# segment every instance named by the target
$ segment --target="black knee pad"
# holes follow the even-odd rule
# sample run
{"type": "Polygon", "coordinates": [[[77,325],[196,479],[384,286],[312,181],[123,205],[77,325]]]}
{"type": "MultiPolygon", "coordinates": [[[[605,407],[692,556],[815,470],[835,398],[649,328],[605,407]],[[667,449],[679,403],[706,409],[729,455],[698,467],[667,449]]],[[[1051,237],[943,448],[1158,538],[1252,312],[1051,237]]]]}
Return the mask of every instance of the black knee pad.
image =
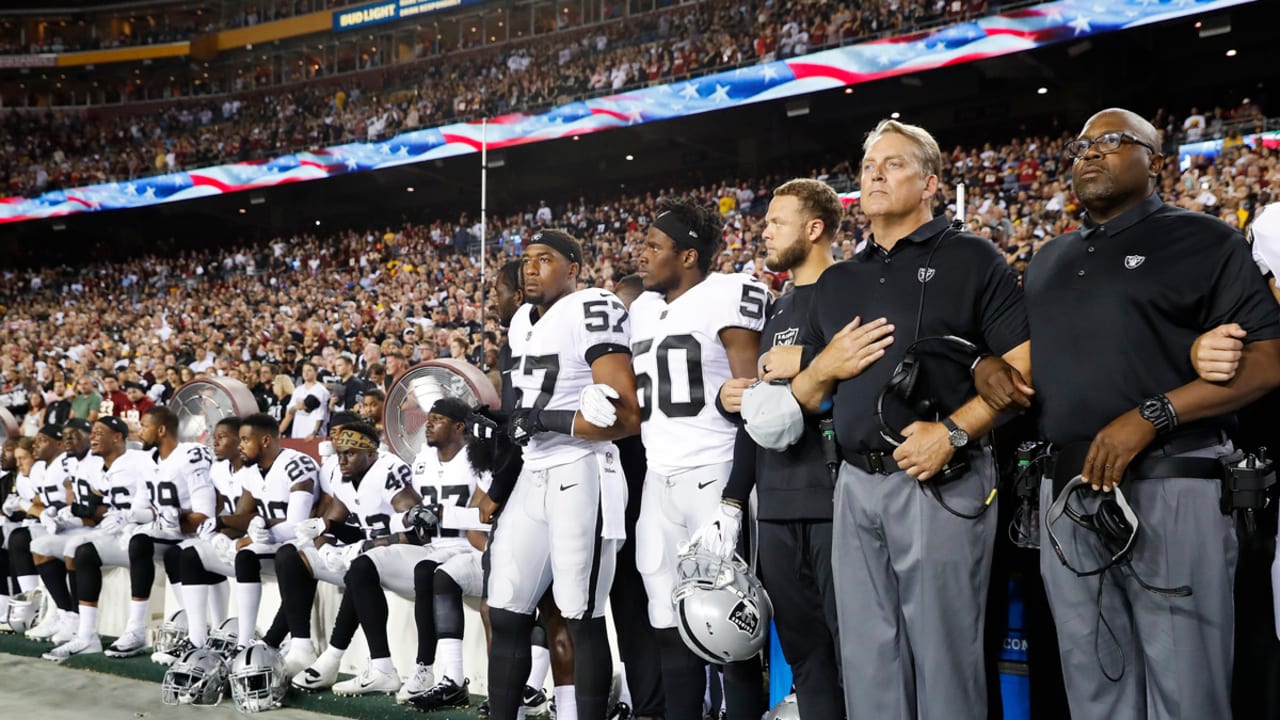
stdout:
{"type": "Polygon", "coordinates": [[[13,575],[17,576],[32,575],[36,574],[35,565],[30,553],[30,547],[31,537],[29,528],[21,527],[13,531],[9,538],[8,547],[10,551],[13,575]]]}
{"type": "Polygon", "coordinates": [[[178,545],[172,545],[166,549],[162,556],[166,576],[170,584],[183,583],[182,564],[182,555],[185,549],[178,545]]]}
{"type": "Polygon", "coordinates": [[[541,623],[537,623],[531,631],[530,638],[530,644],[539,647],[546,649],[548,647],[547,640],[547,633],[545,628],[541,623]]]}
{"type": "Polygon", "coordinates": [[[234,564],[237,582],[261,583],[261,561],[253,551],[247,549],[243,549],[236,553],[234,564]]]}
{"type": "Polygon", "coordinates": [[[381,581],[377,568],[372,559],[365,555],[361,555],[353,560],[344,578],[346,585],[348,589],[371,586],[380,586],[381,581]]]}
{"type": "Polygon", "coordinates": [[[155,542],[153,538],[144,534],[136,534],[130,538],[128,546],[128,554],[131,565],[136,563],[147,562],[151,562],[154,556],[155,542]]]}
{"type": "Polygon", "coordinates": [[[432,602],[434,621],[438,638],[447,639],[462,639],[464,631],[464,620],[462,600],[462,590],[453,578],[437,569],[434,580],[434,596],[432,602]]]}
{"type": "Polygon", "coordinates": [[[91,542],[82,544],[76,549],[74,556],[74,560],[77,570],[88,569],[100,569],[103,565],[99,554],[95,546],[91,542]]]}
{"type": "Polygon", "coordinates": [[[209,573],[205,569],[197,549],[193,547],[180,548],[176,554],[171,550],[165,553],[166,572],[169,573],[170,557],[178,557],[178,578],[176,581],[171,574],[170,582],[180,582],[191,585],[203,585],[212,584],[208,578],[209,573]]]}
{"type": "Polygon", "coordinates": [[[139,534],[134,536],[130,539],[128,550],[130,561],[130,579],[132,598],[149,598],[151,590],[155,577],[154,554],[155,550],[155,541],[149,536],[139,534]]]}
{"type": "Polygon", "coordinates": [[[529,638],[534,623],[533,616],[491,607],[489,612],[493,638],[491,652],[495,654],[502,653],[508,655],[518,654],[521,647],[527,652],[529,638]]]}
{"type": "Polygon", "coordinates": [[[429,598],[434,592],[435,573],[439,565],[435,562],[430,560],[423,560],[416,564],[414,571],[415,597],[422,598],[429,598]]]}

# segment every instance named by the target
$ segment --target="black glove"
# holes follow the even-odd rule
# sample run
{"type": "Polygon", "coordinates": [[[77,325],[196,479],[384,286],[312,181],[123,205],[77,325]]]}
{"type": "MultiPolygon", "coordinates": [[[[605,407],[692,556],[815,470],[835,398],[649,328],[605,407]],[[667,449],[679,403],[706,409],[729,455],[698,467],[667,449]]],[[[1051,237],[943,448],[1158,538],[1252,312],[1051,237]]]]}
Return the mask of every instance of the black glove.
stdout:
{"type": "Polygon", "coordinates": [[[522,447],[527,446],[532,437],[547,430],[541,419],[541,408],[534,407],[526,409],[517,409],[511,416],[508,427],[508,434],[513,443],[522,447]]]}
{"type": "Polygon", "coordinates": [[[427,506],[419,505],[409,509],[406,514],[406,519],[410,527],[414,529],[420,540],[425,541],[439,524],[439,520],[442,508],[439,504],[427,506]]]}
{"type": "Polygon", "coordinates": [[[467,431],[475,439],[487,442],[493,440],[498,428],[498,424],[489,414],[490,410],[487,405],[480,405],[473,408],[466,421],[467,431]]]}

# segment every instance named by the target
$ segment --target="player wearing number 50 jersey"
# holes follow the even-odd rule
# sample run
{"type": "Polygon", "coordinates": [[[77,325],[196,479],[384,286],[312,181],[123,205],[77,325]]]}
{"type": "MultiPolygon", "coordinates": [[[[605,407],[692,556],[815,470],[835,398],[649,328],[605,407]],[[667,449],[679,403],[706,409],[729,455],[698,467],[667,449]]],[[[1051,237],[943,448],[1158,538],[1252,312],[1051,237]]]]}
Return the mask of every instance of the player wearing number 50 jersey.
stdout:
{"type": "Polygon", "coordinates": [[[639,412],[630,357],[629,314],[614,294],[596,288],[574,292],[583,258],[580,244],[566,233],[547,229],[531,237],[524,252],[524,304],[514,316],[508,333],[515,367],[510,371],[518,399],[507,428],[513,441],[525,446],[523,468],[493,532],[490,548],[489,605],[493,638],[490,653],[490,700],[494,720],[514,720],[521,704],[531,662],[529,642],[534,608],[549,585],[556,603],[568,625],[575,650],[574,677],[578,714],[585,720],[604,720],[613,666],[603,616],[617,549],[624,535],[625,485],[620,473],[604,473],[605,466],[618,463],[612,441],[638,432],[639,412]]]}
{"type": "MultiPolygon", "coordinates": [[[[633,361],[642,405],[642,433],[648,467],[636,532],[636,562],[649,599],[649,622],[658,631],[667,720],[699,720],[702,716],[704,662],[684,645],[677,630],[672,594],[675,585],[678,547],[715,515],[732,465],[736,427],[719,412],[715,400],[722,384],[732,377],[755,377],[759,332],[764,324],[768,295],[765,286],[746,275],[707,274],[720,246],[722,222],[716,210],[672,200],[661,207],[644,240],[638,268],[646,291],[631,304],[633,361]]],[[[749,667],[726,669],[731,692],[726,692],[730,717],[758,717],[765,711],[758,690],[747,689],[755,672],[749,667]],[[732,689],[738,676],[745,676],[740,693],[732,689]]]]}

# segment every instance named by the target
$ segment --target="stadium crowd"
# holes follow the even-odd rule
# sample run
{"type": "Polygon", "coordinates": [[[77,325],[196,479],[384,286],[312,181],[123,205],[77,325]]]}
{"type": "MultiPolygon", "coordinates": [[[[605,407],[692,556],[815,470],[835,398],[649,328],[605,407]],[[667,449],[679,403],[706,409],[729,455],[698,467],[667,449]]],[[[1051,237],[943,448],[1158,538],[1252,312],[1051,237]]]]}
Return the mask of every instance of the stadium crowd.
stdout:
{"type": "MultiPolygon", "coordinates": [[[[298,380],[304,359],[316,362],[322,375],[336,374],[335,361],[344,352],[358,359],[356,370],[386,384],[410,364],[438,357],[463,357],[489,370],[502,339],[490,297],[482,309],[477,218],[464,215],[423,225],[411,224],[275,239],[266,245],[217,248],[175,255],[163,253],[82,267],[63,266],[3,273],[5,323],[0,328],[0,404],[13,412],[31,434],[45,422],[45,409],[63,399],[86,416],[96,406],[85,397],[107,377],[123,411],[144,397],[161,403],[182,383],[207,374],[228,374],[255,388],[264,409],[274,404],[270,384],[279,373],[298,380]],[[126,386],[138,386],[138,396],[124,403],[126,386]]],[[[639,244],[661,197],[683,195],[718,208],[726,222],[719,271],[752,273],[780,291],[788,278],[770,273],[763,263],[762,217],[777,176],[622,196],[595,205],[580,199],[489,218],[489,270],[520,251],[522,242],[540,227],[564,227],[581,239],[588,257],[582,283],[606,288],[635,269],[639,244]]],[[[1078,225],[1081,209],[1064,176],[1063,137],[1032,137],[945,152],[947,214],[954,213],[954,185],[962,181],[968,188],[965,217],[971,230],[992,238],[1019,273],[1045,241],[1078,225]]],[[[1198,158],[1185,173],[1166,173],[1158,192],[1172,204],[1216,216],[1236,227],[1246,227],[1256,209],[1274,201],[1280,178],[1280,152],[1235,144],[1215,158],[1198,158]]],[[[837,255],[849,258],[870,227],[851,202],[843,219],[837,255]]],[[[850,188],[849,166],[811,172],[839,188],[850,188]]]]}
{"type": "MultiPolygon", "coordinates": [[[[293,151],[342,143],[385,139],[409,130],[505,113],[538,111],[565,101],[699,76],[732,67],[784,58],[882,35],[899,35],[946,19],[980,16],[990,12],[986,0],[963,2],[776,3],[754,0],[744,3],[714,0],[482,48],[452,48],[438,39],[422,41],[417,61],[326,80],[303,65],[284,81],[309,81],[305,86],[267,91],[272,73],[251,69],[226,88],[211,80],[208,90],[224,96],[182,99],[158,110],[154,105],[137,111],[17,109],[0,113],[0,182],[7,195],[20,196],[244,160],[267,158],[293,151]]],[[[371,68],[380,61],[374,53],[364,65],[371,68]]],[[[147,79],[148,86],[164,81],[158,76],[147,79]]],[[[131,77],[125,87],[137,87],[131,77]]]]}

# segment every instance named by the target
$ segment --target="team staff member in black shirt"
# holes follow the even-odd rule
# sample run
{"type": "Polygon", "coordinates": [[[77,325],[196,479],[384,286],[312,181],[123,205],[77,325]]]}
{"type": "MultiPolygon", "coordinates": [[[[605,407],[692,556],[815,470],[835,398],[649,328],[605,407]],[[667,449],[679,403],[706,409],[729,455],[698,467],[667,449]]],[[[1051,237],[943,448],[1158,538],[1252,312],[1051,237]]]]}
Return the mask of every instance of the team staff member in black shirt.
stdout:
{"type": "MultiPolygon", "coordinates": [[[[818,415],[806,419],[804,431],[797,442],[781,452],[758,446],[741,426],[737,436],[733,468],[723,494],[721,516],[694,536],[728,557],[737,545],[741,519],[753,486],[758,492],[758,550],[761,573],[771,600],[782,650],[793,671],[799,712],[804,717],[839,719],[845,716],[838,659],[836,600],[831,570],[832,518],[834,481],[823,454],[818,415]]],[[[769,268],[775,272],[792,271],[796,287],[774,304],[760,337],[761,371],[764,381],[787,380],[799,373],[804,349],[797,343],[811,311],[817,280],[834,262],[831,249],[844,211],[837,193],[828,184],[812,179],[795,179],[776,188],[768,209],[763,234],[769,268]]],[[[743,390],[755,379],[732,379],[721,386],[721,406],[731,414],[740,411],[743,390]]]]}
{"type": "MultiPolygon", "coordinates": [[[[1060,449],[1054,471],[1059,483],[1078,475],[1096,490],[1110,491],[1119,484],[1141,527],[1126,570],[1110,569],[1098,579],[1076,577],[1047,542],[1042,543],[1041,568],[1057,628],[1069,702],[1073,717],[1230,718],[1233,631],[1233,584],[1238,548],[1231,517],[1219,511],[1220,484],[1216,479],[1170,475],[1171,459],[1217,457],[1231,451],[1222,431],[1228,415],[1280,383],[1280,317],[1239,233],[1212,217],[1166,205],[1154,191],[1165,162],[1154,127],[1132,112],[1112,108],[1094,115],[1068,149],[1074,189],[1088,212],[1083,228],[1052,240],[1035,256],[1026,274],[1027,307],[1032,334],[1032,357],[1042,436],[1060,449]],[[1198,380],[1187,351],[1200,333],[1224,323],[1237,323],[1246,331],[1239,370],[1227,383],[1198,380]],[[1087,362],[1080,362],[1081,349],[1091,350],[1087,362]]],[[[1105,566],[1115,549],[1102,546],[1098,536],[1064,517],[1053,525],[1066,559],[1083,571],[1105,566]]],[[[1041,488],[1042,514],[1055,498],[1051,478],[1041,488]]],[[[1020,379],[996,363],[987,361],[1008,381],[1020,379]]]]}
{"type": "Polygon", "coordinates": [[[939,353],[953,349],[955,342],[931,341],[918,347],[927,370],[924,391],[935,398],[941,423],[929,417],[913,422],[902,404],[884,421],[906,439],[897,449],[882,435],[876,400],[914,339],[946,335],[963,337],[982,352],[1005,356],[1014,366],[1029,372],[1026,317],[1017,280],[999,251],[986,239],[950,228],[945,217],[933,218],[931,208],[938,189],[942,158],[936,142],[925,129],[885,120],[867,137],[861,169],[861,208],[871,221],[874,239],[850,261],[832,266],[818,281],[801,345],[825,348],[792,382],[793,395],[808,412],[815,412],[831,396],[836,436],[844,456],[835,491],[833,558],[846,708],[850,719],[986,718],[987,696],[983,658],[984,618],[996,523],[994,510],[966,520],[955,513],[978,514],[995,486],[995,469],[989,453],[972,443],[992,427],[997,414],[973,392],[968,358],[957,361],[939,353]],[[948,474],[950,482],[926,488],[953,459],[966,461],[969,469],[948,474]]]}

